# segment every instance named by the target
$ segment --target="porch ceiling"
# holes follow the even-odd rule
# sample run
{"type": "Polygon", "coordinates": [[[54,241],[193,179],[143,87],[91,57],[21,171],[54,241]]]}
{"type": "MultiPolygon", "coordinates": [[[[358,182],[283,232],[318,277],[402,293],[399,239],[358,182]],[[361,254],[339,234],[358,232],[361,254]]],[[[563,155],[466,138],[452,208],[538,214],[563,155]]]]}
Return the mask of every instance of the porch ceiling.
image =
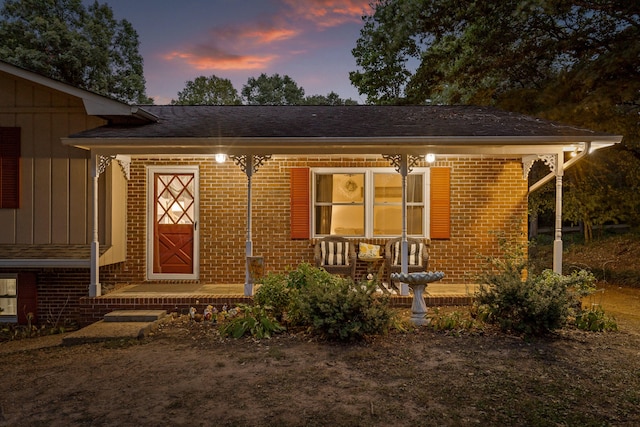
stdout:
{"type": "Polygon", "coordinates": [[[91,150],[97,154],[210,154],[223,153],[231,155],[254,154],[400,154],[423,155],[428,152],[443,155],[479,154],[493,156],[555,153],[589,142],[592,150],[619,143],[623,137],[566,125],[487,107],[465,106],[143,106],[144,111],[158,119],[143,125],[133,125],[112,120],[109,125],[79,133],[62,140],[65,144],[91,150]]]}

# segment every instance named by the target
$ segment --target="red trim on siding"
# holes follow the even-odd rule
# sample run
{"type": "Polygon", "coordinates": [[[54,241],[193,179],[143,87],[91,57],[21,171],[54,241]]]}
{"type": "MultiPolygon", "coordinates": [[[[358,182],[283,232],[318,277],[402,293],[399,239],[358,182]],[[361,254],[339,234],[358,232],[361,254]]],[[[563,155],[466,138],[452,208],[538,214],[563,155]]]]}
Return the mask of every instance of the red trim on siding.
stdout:
{"type": "Polygon", "coordinates": [[[35,273],[24,272],[18,273],[17,284],[17,313],[18,323],[23,325],[28,323],[27,314],[32,312],[33,316],[30,323],[34,324],[37,323],[37,282],[35,273]]]}
{"type": "Polygon", "coordinates": [[[0,127],[0,208],[13,209],[19,208],[20,185],[20,154],[21,156],[20,128],[16,127],[0,127]]]}

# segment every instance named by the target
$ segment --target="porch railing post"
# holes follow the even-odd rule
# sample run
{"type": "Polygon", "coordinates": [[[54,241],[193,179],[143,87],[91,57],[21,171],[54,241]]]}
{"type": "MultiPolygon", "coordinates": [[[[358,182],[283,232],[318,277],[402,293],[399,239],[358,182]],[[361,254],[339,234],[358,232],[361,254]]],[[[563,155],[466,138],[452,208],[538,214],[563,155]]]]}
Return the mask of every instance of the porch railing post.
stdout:
{"type": "Polygon", "coordinates": [[[254,162],[253,155],[247,155],[247,165],[246,169],[247,181],[247,230],[246,234],[245,259],[245,274],[244,295],[249,296],[253,295],[253,283],[250,276],[249,259],[253,256],[252,237],[252,181],[254,162]]]}
{"type": "Polygon", "coordinates": [[[555,235],[553,249],[553,270],[555,273],[562,274],[563,268],[562,264],[563,260],[562,254],[563,252],[562,229],[562,215],[563,193],[562,187],[563,179],[563,164],[559,157],[559,156],[563,154],[559,154],[556,163],[556,193],[555,216],[555,235]]]}
{"type": "MultiPolygon", "coordinates": [[[[407,229],[407,223],[406,212],[407,208],[406,203],[406,185],[408,170],[408,155],[402,154],[399,171],[401,175],[401,203],[402,207],[401,210],[402,214],[401,219],[402,222],[401,227],[401,269],[402,273],[408,273],[408,252],[407,229]]],[[[404,296],[409,295],[409,285],[400,281],[400,295],[404,296]]]]}
{"type": "Polygon", "coordinates": [[[91,195],[92,199],[92,235],[90,261],[90,275],[89,296],[94,297],[101,296],[101,285],[99,281],[99,239],[98,230],[99,226],[98,207],[98,181],[100,173],[100,165],[98,161],[98,156],[92,153],[91,158],[91,167],[92,189],[91,195]]]}

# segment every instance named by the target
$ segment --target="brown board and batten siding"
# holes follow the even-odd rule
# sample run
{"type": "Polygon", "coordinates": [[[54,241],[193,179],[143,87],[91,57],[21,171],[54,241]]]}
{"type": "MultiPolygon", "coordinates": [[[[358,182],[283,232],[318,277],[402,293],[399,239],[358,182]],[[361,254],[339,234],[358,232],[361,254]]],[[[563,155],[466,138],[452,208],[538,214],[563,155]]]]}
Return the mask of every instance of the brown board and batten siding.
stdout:
{"type": "Polygon", "coordinates": [[[20,209],[0,209],[0,244],[88,244],[91,238],[90,179],[89,157],[86,151],[62,145],[61,138],[73,133],[105,124],[105,120],[87,115],[81,99],[42,86],[5,73],[0,72],[0,127],[12,127],[20,129],[21,145],[20,172],[20,209]]]}

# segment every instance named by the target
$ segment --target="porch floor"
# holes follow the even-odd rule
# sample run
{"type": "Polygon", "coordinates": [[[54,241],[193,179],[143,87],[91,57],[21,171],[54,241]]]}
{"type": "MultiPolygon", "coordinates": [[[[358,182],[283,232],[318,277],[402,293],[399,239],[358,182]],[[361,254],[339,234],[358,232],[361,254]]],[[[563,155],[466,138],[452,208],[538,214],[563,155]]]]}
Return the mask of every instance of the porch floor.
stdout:
{"type": "MultiPolygon", "coordinates": [[[[244,296],[244,284],[150,284],[136,284],[124,286],[110,292],[104,294],[103,297],[120,297],[133,298],[181,296],[244,296]]],[[[444,296],[451,297],[467,297],[472,296],[477,290],[477,285],[471,284],[458,284],[432,283],[427,286],[425,293],[425,297],[440,297],[444,296]]]]}
{"type": "MultiPolygon", "coordinates": [[[[190,307],[194,307],[201,314],[208,304],[220,309],[225,305],[232,307],[241,303],[250,304],[253,298],[249,296],[244,296],[244,284],[160,284],[147,283],[125,285],[121,286],[98,297],[80,297],[79,316],[79,323],[84,326],[103,319],[104,315],[115,310],[164,310],[168,312],[188,313],[190,307]]],[[[424,297],[426,305],[430,307],[447,306],[463,306],[471,304],[476,289],[475,285],[431,283],[427,288],[424,297]]],[[[412,295],[405,296],[391,295],[390,303],[392,307],[411,308],[413,299],[412,295]]]]}

